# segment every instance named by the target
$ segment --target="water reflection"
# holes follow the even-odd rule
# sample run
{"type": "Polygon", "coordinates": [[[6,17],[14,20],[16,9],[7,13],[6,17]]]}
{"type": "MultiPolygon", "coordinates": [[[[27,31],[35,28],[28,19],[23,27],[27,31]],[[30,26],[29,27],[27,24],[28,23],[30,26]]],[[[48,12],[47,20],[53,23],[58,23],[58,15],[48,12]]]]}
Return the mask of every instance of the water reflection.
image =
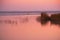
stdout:
{"type": "Polygon", "coordinates": [[[9,20],[0,20],[0,23],[11,24],[17,24],[17,21],[9,20]]]}
{"type": "MultiPolygon", "coordinates": [[[[52,23],[50,24],[60,25],[60,13],[56,14],[58,13],[54,14],[50,14],[52,15],[50,16],[45,12],[41,12],[41,16],[38,16],[36,19],[39,23],[40,21],[42,25],[48,24],[46,23],[50,21],[52,23]]],[[[21,18],[10,20],[12,19],[8,19],[2,20],[0,18],[0,24],[4,23],[7,24],[12,24],[25,23],[29,23],[27,22],[31,19],[28,17],[21,17],[21,18]]]]}
{"type": "Polygon", "coordinates": [[[42,11],[41,16],[37,17],[36,21],[37,20],[39,23],[40,21],[42,25],[48,24],[46,23],[50,21],[52,23],[50,24],[60,25],[60,13],[52,14],[50,15],[52,16],[47,16],[49,15],[45,12],[43,12],[42,11]]]}
{"type": "Polygon", "coordinates": [[[0,20],[0,24],[1,23],[4,21],[0,20]]]}
{"type": "Polygon", "coordinates": [[[24,18],[20,18],[19,20],[13,20],[9,19],[11,20],[8,19],[4,20],[0,20],[0,24],[4,23],[7,24],[18,24],[18,22],[23,23],[27,23],[28,21],[28,17],[24,18]]]}
{"type": "Polygon", "coordinates": [[[60,12],[59,14],[55,14],[51,15],[51,20],[52,18],[51,23],[53,24],[60,25],[60,12]]]}
{"type": "Polygon", "coordinates": [[[18,19],[20,20],[20,23],[27,23],[29,21],[27,16],[26,18],[22,18],[18,19]]]}

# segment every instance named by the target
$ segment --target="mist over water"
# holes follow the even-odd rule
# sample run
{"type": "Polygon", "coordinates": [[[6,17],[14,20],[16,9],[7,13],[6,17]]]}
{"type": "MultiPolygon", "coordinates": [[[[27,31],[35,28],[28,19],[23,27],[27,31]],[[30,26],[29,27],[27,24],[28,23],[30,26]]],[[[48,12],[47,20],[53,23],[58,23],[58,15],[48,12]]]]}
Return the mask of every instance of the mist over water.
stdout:
{"type": "Polygon", "coordinates": [[[1,34],[0,39],[3,40],[60,40],[60,34],[59,36],[60,32],[60,27],[59,29],[60,26],[55,24],[54,26],[52,23],[52,26],[50,21],[49,20],[46,24],[45,20],[43,23],[46,25],[42,25],[40,21],[39,23],[40,19],[41,21],[40,16],[41,15],[12,15],[8,16],[0,16],[0,36],[1,34]],[[39,19],[39,21],[38,20],[36,19],[39,19]]]}

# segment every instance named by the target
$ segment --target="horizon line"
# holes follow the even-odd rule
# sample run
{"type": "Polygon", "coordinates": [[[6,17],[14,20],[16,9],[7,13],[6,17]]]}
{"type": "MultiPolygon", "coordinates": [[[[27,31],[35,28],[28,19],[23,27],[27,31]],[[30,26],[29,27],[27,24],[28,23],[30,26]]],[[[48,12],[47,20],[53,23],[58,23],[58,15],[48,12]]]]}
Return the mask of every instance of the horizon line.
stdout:
{"type": "Polygon", "coordinates": [[[39,13],[43,12],[50,13],[60,13],[60,11],[0,11],[0,13],[39,13]]]}

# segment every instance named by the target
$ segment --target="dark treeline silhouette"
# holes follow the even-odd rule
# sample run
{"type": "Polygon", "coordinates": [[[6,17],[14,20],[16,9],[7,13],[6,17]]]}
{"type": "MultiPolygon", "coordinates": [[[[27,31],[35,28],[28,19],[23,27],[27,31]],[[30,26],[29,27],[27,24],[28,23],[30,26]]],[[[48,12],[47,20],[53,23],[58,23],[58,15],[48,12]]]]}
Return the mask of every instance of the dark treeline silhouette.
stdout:
{"type": "Polygon", "coordinates": [[[45,24],[50,20],[50,16],[49,18],[48,14],[45,13],[47,12],[43,12],[42,11],[41,16],[37,17],[37,21],[40,22],[42,23],[40,24],[45,24]]]}
{"type": "Polygon", "coordinates": [[[47,23],[50,19],[50,17],[45,13],[47,12],[42,12],[41,15],[41,24],[46,24],[46,21],[47,23]]]}
{"type": "Polygon", "coordinates": [[[51,15],[51,23],[54,24],[60,25],[60,13],[56,14],[51,15]]]}
{"type": "Polygon", "coordinates": [[[60,25],[60,13],[52,14],[50,15],[52,16],[47,16],[49,15],[45,12],[43,12],[42,11],[41,16],[37,17],[37,21],[40,22],[42,23],[40,24],[45,24],[49,21],[52,23],[50,24],[60,25]]]}

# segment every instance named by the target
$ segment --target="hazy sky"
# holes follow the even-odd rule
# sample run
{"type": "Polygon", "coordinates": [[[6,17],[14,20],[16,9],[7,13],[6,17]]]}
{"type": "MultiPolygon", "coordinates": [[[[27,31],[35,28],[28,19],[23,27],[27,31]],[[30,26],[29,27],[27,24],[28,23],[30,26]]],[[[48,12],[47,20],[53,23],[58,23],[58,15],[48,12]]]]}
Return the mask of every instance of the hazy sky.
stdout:
{"type": "Polygon", "coordinates": [[[8,11],[54,11],[52,10],[56,11],[60,11],[60,0],[0,0],[0,4],[1,8],[0,6],[1,10],[8,11]]]}

